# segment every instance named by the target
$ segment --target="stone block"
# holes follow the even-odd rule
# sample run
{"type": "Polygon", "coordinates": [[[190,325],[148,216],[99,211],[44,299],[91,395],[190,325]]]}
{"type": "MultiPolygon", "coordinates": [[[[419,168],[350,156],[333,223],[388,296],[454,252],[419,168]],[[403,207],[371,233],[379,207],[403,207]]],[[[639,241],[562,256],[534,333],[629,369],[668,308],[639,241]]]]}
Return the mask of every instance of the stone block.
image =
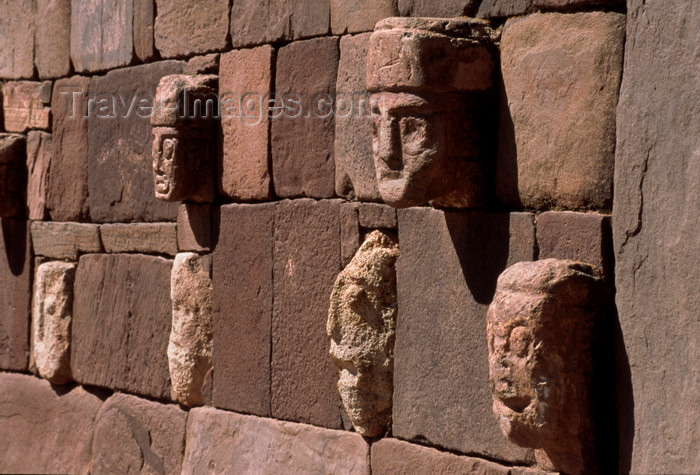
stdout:
{"type": "Polygon", "coordinates": [[[196,56],[190,59],[185,67],[184,74],[190,75],[207,74],[212,74],[216,75],[219,73],[220,55],[219,53],[213,53],[200,56],[196,56]]]}
{"type": "Polygon", "coordinates": [[[483,0],[480,5],[476,16],[480,18],[504,18],[511,17],[528,13],[532,10],[532,6],[533,0],[483,0]]]}
{"type": "Polygon", "coordinates": [[[49,0],[37,2],[34,62],[40,79],[64,77],[70,73],[71,66],[70,57],[71,0],[49,0]]]}
{"type": "Polygon", "coordinates": [[[328,354],[330,345],[324,327],[327,317],[331,291],[337,275],[341,270],[339,241],[340,235],[339,215],[340,201],[295,200],[278,203],[275,208],[274,284],[274,295],[272,325],[272,416],[279,419],[292,420],[332,428],[341,428],[342,405],[336,387],[337,373],[328,354]]]}
{"type": "Polygon", "coordinates": [[[563,10],[563,11],[576,9],[591,8],[604,6],[625,5],[625,0],[533,0],[533,7],[538,9],[557,10],[563,10]]]}
{"type": "Polygon", "coordinates": [[[38,82],[32,81],[17,81],[5,83],[2,88],[3,110],[5,130],[12,132],[24,132],[29,129],[50,129],[50,111],[51,81],[38,82]]]}
{"type": "Polygon", "coordinates": [[[0,31],[4,32],[0,40],[0,49],[3,53],[0,63],[0,78],[14,79],[31,78],[34,72],[34,51],[36,24],[36,6],[34,0],[1,0],[0,9],[3,13],[0,19],[0,31]]]}
{"type": "Polygon", "coordinates": [[[31,236],[34,253],[39,256],[55,259],[64,259],[77,260],[80,254],[102,252],[102,246],[98,226],[91,224],[49,222],[33,221],[31,225],[31,236]]]}
{"type": "Polygon", "coordinates": [[[100,233],[105,253],[138,253],[174,255],[178,252],[177,229],[176,223],[138,223],[120,224],[104,224],[100,226],[100,233]]]}
{"type": "Polygon", "coordinates": [[[28,175],[27,192],[27,199],[28,217],[32,220],[43,220],[46,216],[46,197],[48,188],[49,172],[51,161],[51,142],[52,138],[51,134],[40,131],[30,131],[27,136],[27,171],[28,175]]]}
{"type": "Polygon", "coordinates": [[[134,52],[137,58],[143,62],[148,62],[154,60],[157,56],[157,52],[155,48],[154,41],[155,0],[134,0],[133,11],[134,15],[133,20],[133,32],[134,52]]]}
{"type": "Polygon", "coordinates": [[[518,216],[513,218],[507,213],[491,213],[475,211],[441,211],[424,208],[398,210],[400,256],[397,262],[398,309],[395,351],[393,435],[402,439],[419,441],[457,451],[515,463],[530,462],[533,452],[513,445],[503,437],[496,419],[491,412],[490,390],[488,386],[488,351],[485,339],[487,306],[493,297],[498,276],[511,262],[534,260],[535,248],[533,223],[518,216]]]}
{"type": "Polygon", "coordinates": [[[479,0],[450,0],[437,2],[430,0],[398,0],[398,7],[400,16],[421,17],[453,17],[474,16],[476,10],[479,6],[479,0]]]}
{"type": "Polygon", "coordinates": [[[289,100],[299,100],[298,104],[272,118],[271,135],[272,172],[275,192],[278,196],[286,198],[298,197],[331,198],[334,194],[335,185],[333,152],[334,132],[334,117],[324,100],[332,99],[337,78],[337,66],[339,57],[338,39],[330,37],[295,42],[279,49],[277,57],[275,93],[288,104],[289,100]],[[307,137],[315,137],[311,142],[307,137]]]}
{"type": "Polygon", "coordinates": [[[25,135],[0,133],[0,217],[7,218],[23,218],[26,214],[26,194],[27,176],[26,139],[25,135]]]}
{"type": "Polygon", "coordinates": [[[28,366],[30,323],[30,312],[32,285],[32,269],[31,248],[28,222],[3,218],[1,224],[2,231],[0,235],[0,316],[0,369],[18,371],[25,371],[28,366]]]}
{"type": "Polygon", "coordinates": [[[187,413],[175,405],[157,403],[129,395],[116,393],[105,401],[97,414],[95,421],[94,438],[92,444],[92,473],[124,473],[165,474],[179,473],[183,459],[187,413]]]}
{"type": "Polygon", "coordinates": [[[272,65],[274,49],[270,46],[265,45],[251,49],[234,50],[221,56],[219,89],[222,113],[223,153],[219,171],[221,192],[229,198],[242,201],[259,200],[269,200],[272,196],[269,162],[269,115],[267,107],[268,92],[272,90],[272,65]]]}
{"type": "Polygon", "coordinates": [[[187,439],[182,474],[200,473],[201,467],[214,467],[222,472],[241,474],[274,473],[278,472],[295,474],[316,473],[356,474],[361,475],[369,474],[369,446],[360,435],[347,432],[325,429],[312,426],[226,412],[210,408],[200,408],[191,410],[187,428],[187,439]]]}
{"type": "Polygon", "coordinates": [[[368,232],[377,229],[390,230],[394,232],[398,225],[396,213],[396,209],[386,205],[373,203],[341,203],[339,216],[340,220],[341,261],[344,267],[348,264],[358,249],[362,240],[368,232]]]}
{"type": "Polygon", "coordinates": [[[88,191],[88,122],[86,118],[87,104],[86,98],[91,78],[79,76],[72,77],[55,81],[52,93],[51,105],[52,117],[52,145],[51,149],[52,165],[50,170],[46,200],[47,211],[53,221],[84,221],[88,219],[89,212],[88,191]]]}
{"type": "Polygon", "coordinates": [[[0,453],[4,454],[0,459],[0,471],[7,473],[79,473],[87,474],[91,472],[91,445],[96,415],[102,403],[99,398],[80,387],[75,387],[67,391],[56,391],[47,381],[26,375],[18,374],[0,373],[0,418],[3,422],[0,426],[0,453]]]}
{"type": "Polygon", "coordinates": [[[88,119],[88,184],[90,199],[90,216],[94,222],[155,221],[175,221],[177,214],[177,204],[160,201],[155,196],[151,155],[152,144],[150,118],[157,87],[162,76],[181,73],[183,63],[176,61],[164,61],[112,71],[101,77],[94,77],[90,84],[90,97],[99,97],[94,103],[88,119]],[[139,102],[146,99],[145,109],[139,109],[139,102]],[[126,108],[121,107],[121,100],[126,101],[126,108]],[[95,104],[102,100],[100,107],[95,104]]]}
{"type": "Polygon", "coordinates": [[[178,209],[177,228],[177,242],[179,251],[195,251],[200,252],[212,250],[212,205],[206,204],[192,204],[186,203],[180,205],[178,209]]]}
{"type": "Polygon", "coordinates": [[[362,228],[369,229],[396,229],[398,224],[396,209],[386,205],[371,203],[361,203],[357,205],[359,213],[359,224],[362,228]]]}
{"type": "Polygon", "coordinates": [[[213,281],[214,291],[214,331],[213,362],[215,369],[213,376],[213,402],[215,406],[242,412],[265,416],[271,416],[271,402],[270,387],[271,329],[273,297],[274,204],[258,204],[254,205],[229,205],[221,207],[219,240],[214,251],[213,281]]]}
{"type": "Polygon", "coordinates": [[[81,256],[76,274],[73,321],[71,363],[74,379],[83,384],[107,387],[159,399],[170,399],[170,381],[168,368],[167,349],[171,323],[170,277],[173,262],[160,257],[126,254],[109,255],[101,254],[81,256]]]}
{"type": "Polygon", "coordinates": [[[331,22],[331,30],[334,35],[372,31],[376,23],[383,18],[389,17],[398,16],[398,11],[395,0],[382,0],[378,1],[368,0],[354,0],[350,1],[336,0],[330,0],[331,22]]]}
{"type": "Polygon", "coordinates": [[[132,60],[134,45],[133,38],[134,0],[127,0],[116,2],[109,0],[97,0],[87,4],[79,0],[71,0],[70,54],[76,73],[89,73],[107,70],[128,65],[132,60]]]}
{"type": "Polygon", "coordinates": [[[571,14],[547,13],[509,20],[505,25],[501,45],[501,62],[504,87],[501,100],[496,188],[501,199],[509,205],[544,209],[555,207],[582,209],[611,209],[615,143],[615,114],[622,71],[623,47],[625,32],[625,15],[616,13],[591,12],[571,14]]]}
{"type": "Polygon", "coordinates": [[[226,49],[229,29],[229,0],[156,0],[156,14],[154,30],[155,44],[162,58],[172,58],[188,56],[226,49]]]}

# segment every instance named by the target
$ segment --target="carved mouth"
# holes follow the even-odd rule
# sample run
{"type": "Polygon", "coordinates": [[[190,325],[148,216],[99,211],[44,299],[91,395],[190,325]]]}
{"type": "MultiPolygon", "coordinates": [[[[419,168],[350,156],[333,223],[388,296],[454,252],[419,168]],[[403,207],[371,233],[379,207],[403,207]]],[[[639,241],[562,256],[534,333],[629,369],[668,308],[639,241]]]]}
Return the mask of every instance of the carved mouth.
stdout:
{"type": "Polygon", "coordinates": [[[526,408],[531,404],[532,400],[529,396],[506,396],[499,393],[498,398],[503,404],[514,412],[519,413],[523,413],[526,408]]]}
{"type": "Polygon", "coordinates": [[[167,194],[170,189],[170,183],[164,175],[160,174],[155,174],[155,191],[160,194],[167,194]]]}

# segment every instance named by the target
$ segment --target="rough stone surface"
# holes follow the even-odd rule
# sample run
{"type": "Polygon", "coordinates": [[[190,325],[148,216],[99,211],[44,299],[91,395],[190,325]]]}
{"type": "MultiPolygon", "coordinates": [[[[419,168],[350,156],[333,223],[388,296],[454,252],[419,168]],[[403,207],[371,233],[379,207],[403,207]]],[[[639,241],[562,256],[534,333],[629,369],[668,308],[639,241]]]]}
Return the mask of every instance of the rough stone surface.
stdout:
{"type": "Polygon", "coordinates": [[[396,228],[398,224],[397,219],[396,211],[395,209],[385,205],[370,203],[362,203],[358,205],[359,217],[359,225],[364,228],[368,229],[387,228],[396,228]]]}
{"type": "Polygon", "coordinates": [[[19,134],[10,134],[0,133],[0,186],[0,218],[23,218],[26,214],[26,190],[27,178],[26,137],[19,134]]]}
{"type": "Polygon", "coordinates": [[[178,252],[177,227],[175,223],[133,223],[129,224],[104,224],[100,226],[100,233],[105,252],[112,253],[135,252],[141,253],[174,255],[178,252]]]}
{"type": "Polygon", "coordinates": [[[102,403],[98,397],[85,391],[80,386],[67,391],[56,392],[48,382],[31,376],[16,374],[0,373],[0,453],[4,454],[0,459],[0,471],[6,473],[89,473],[91,468],[91,442],[96,415],[102,403]]]}
{"type": "Polygon", "coordinates": [[[213,280],[214,290],[214,331],[213,362],[215,370],[213,377],[213,401],[215,406],[242,412],[265,416],[271,416],[271,329],[273,296],[274,204],[228,205],[221,207],[219,240],[214,252],[213,280]]]}
{"type": "Polygon", "coordinates": [[[173,398],[185,406],[203,405],[202,388],[206,374],[212,366],[212,280],[211,273],[212,259],[211,255],[201,256],[195,253],[178,253],[174,261],[171,276],[172,324],[168,349],[168,356],[173,398]]]}
{"type": "Polygon", "coordinates": [[[0,236],[0,316],[0,368],[8,370],[23,371],[27,369],[29,352],[30,314],[32,283],[32,261],[30,252],[29,227],[27,222],[3,218],[0,225],[2,229],[0,236]]]}
{"type": "Polygon", "coordinates": [[[70,59],[71,0],[47,0],[36,2],[37,13],[36,23],[34,62],[40,78],[54,78],[68,76],[71,66],[70,59]]]}
{"type": "Polygon", "coordinates": [[[615,114],[622,71],[623,45],[625,33],[625,14],[593,12],[572,14],[537,14],[510,20],[506,23],[501,44],[501,62],[504,86],[500,124],[496,187],[501,199],[510,205],[544,209],[554,207],[592,209],[611,209],[615,140],[615,114]]]}
{"type": "Polygon", "coordinates": [[[200,252],[212,250],[212,206],[207,204],[181,204],[178,210],[177,227],[177,242],[179,251],[195,251],[200,252]]]}
{"type": "Polygon", "coordinates": [[[271,180],[269,165],[269,117],[266,94],[272,89],[272,74],[273,48],[267,44],[257,48],[237,50],[221,55],[219,94],[222,106],[223,159],[220,168],[221,192],[229,198],[237,200],[267,200],[272,197],[271,180]]]}
{"type": "Polygon", "coordinates": [[[312,473],[369,475],[369,445],[357,434],[320,428],[312,426],[230,413],[210,408],[200,408],[191,410],[187,428],[187,439],[182,474],[200,473],[202,467],[209,467],[217,472],[243,474],[274,473],[307,474],[312,473]]]}
{"type": "Polygon", "coordinates": [[[91,224],[46,222],[33,221],[31,225],[31,236],[34,253],[39,256],[56,259],[65,259],[76,260],[80,254],[102,252],[102,247],[98,226],[91,224]]]}
{"type": "Polygon", "coordinates": [[[175,221],[177,214],[177,205],[155,199],[151,154],[151,127],[149,120],[152,110],[139,108],[138,102],[142,99],[148,99],[151,106],[159,81],[163,76],[180,73],[183,63],[175,61],[164,61],[112,71],[101,77],[94,77],[90,84],[90,95],[102,93],[99,100],[103,101],[101,105],[96,105],[88,120],[88,179],[90,199],[90,216],[94,222],[153,221],[175,221]],[[117,97],[121,97],[127,103],[123,109],[117,97]],[[134,110],[128,111],[132,104],[134,110]]]}
{"type": "Polygon", "coordinates": [[[565,10],[578,8],[597,7],[609,5],[624,4],[625,0],[533,0],[533,7],[543,9],[558,9],[565,10]]]}
{"type": "Polygon", "coordinates": [[[18,81],[5,83],[2,88],[2,92],[4,123],[5,130],[12,132],[24,132],[29,129],[49,129],[50,110],[49,105],[51,94],[51,82],[18,81]]]}
{"type": "Polygon", "coordinates": [[[156,9],[157,13],[154,30],[156,47],[163,58],[171,58],[187,56],[225,49],[227,45],[227,37],[229,29],[229,0],[156,0],[156,9]]]}
{"type": "Polygon", "coordinates": [[[0,9],[3,13],[0,17],[0,31],[4,32],[0,39],[0,49],[3,53],[0,59],[0,78],[15,79],[28,78],[32,77],[34,70],[34,55],[35,17],[36,9],[34,0],[1,0],[0,9]]]}
{"type": "Polygon", "coordinates": [[[71,335],[71,325],[73,309],[73,286],[75,278],[76,264],[67,262],[53,261],[43,263],[37,267],[34,285],[34,294],[32,318],[32,346],[33,360],[39,375],[55,384],[63,384],[72,380],[70,367],[71,335]]]}
{"type": "Polygon", "coordinates": [[[134,15],[133,20],[133,38],[135,55],[143,62],[148,62],[156,58],[157,54],[154,43],[154,32],[155,0],[134,0],[133,11],[134,15]]]}
{"type": "Polygon", "coordinates": [[[698,252],[700,248],[700,150],[697,139],[700,134],[700,84],[697,72],[698,34],[700,30],[700,3],[675,0],[661,3],[632,0],[627,3],[628,21],[624,76],[618,106],[615,188],[612,223],[616,257],[616,302],[631,375],[627,376],[631,389],[627,400],[619,400],[619,412],[627,416],[621,424],[621,470],[636,473],[671,473],[696,472],[700,466],[700,454],[696,449],[700,435],[699,412],[695,409],[700,388],[697,370],[700,357],[698,310],[700,306],[698,252]]]}
{"type": "Polygon", "coordinates": [[[27,136],[27,171],[28,175],[27,190],[27,198],[28,218],[32,220],[43,220],[46,216],[46,198],[51,160],[51,142],[52,138],[51,134],[40,131],[30,131],[27,136]]]}
{"type": "Polygon", "coordinates": [[[168,399],[170,395],[170,384],[167,356],[168,337],[171,324],[170,278],[172,261],[152,256],[121,254],[116,255],[93,254],[80,257],[75,283],[71,362],[74,379],[80,383],[107,387],[160,399],[168,399]]]}
{"type": "Polygon", "coordinates": [[[274,296],[272,327],[272,416],[281,419],[298,421],[331,428],[341,428],[342,405],[337,389],[337,372],[328,354],[330,345],[324,327],[327,318],[330,295],[336,277],[340,270],[340,229],[338,216],[340,205],[338,201],[295,200],[279,202],[275,207],[274,296]]]}
{"type": "Polygon", "coordinates": [[[206,74],[218,74],[219,70],[220,58],[220,53],[212,53],[206,55],[193,57],[189,60],[185,69],[184,73],[189,75],[206,74]]]}
{"type": "Polygon", "coordinates": [[[89,216],[88,185],[88,124],[85,114],[87,110],[87,101],[82,99],[89,88],[90,78],[79,76],[59,80],[54,83],[51,102],[52,120],[52,145],[51,152],[52,162],[50,171],[46,201],[49,215],[54,221],[85,221],[89,216]]]}
{"type": "Polygon", "coordinates": [[[290,99],[301,101],[272,120],[271,131],[272,173],[276,195],[286,198],[299,197],[329,198],[334,195],[335,182],[333,153],[334,131],[334,117],[323,107],[322,99],[334,94],[337,77],[337,66],[339,57],[338,39],[330,37],[295,42],[279,49],[277,57],[275,92],[288,103],[290,99]],[[312,142],[307,137],[313,137],[312,142]],[[294,118],[294,114],[301,115],[294,118]]]}
{"type": "Polygon", "coordinates": [[[168,405],[149,401],[130,395],[116,393],[104,402],[96,417],[94,437],[92,444],[92,473],[137,473],[162,475],[179,473],[183,458],[187,413],[172,404],[168,405]]]}
{"type": "Polygon", "coordinates": [[[386,433],[391,419],[391,405],[393,389],[393,362],[397,306],[395,262],[399,254],[398,245],[393,237],[380,231],[373,231],[367,237],[351,261],[338,276],[332,290],[326,330],[331,340],[330,355],[339,372],[338,388],[345,408],[356,431],[362,436],[373,437],[386,433]]]}
{"type": "Polygon", "coordinates": [[[382,0],[378,1],[370,0],[353,0],[349,1],[337,0],[330,0],[331,20],[331,28],[334,35],[372,31],[376,23],[383,18],[397,16],[398,12],[396,0],[382,0]]]}
{"type": "Polygon", "coordinates": [[[397,262],[398,304],[395,357],[393,416],[393,435],[402,439],[417,440],[457,451],[518,463],[529,461],[533,452],[515,446],[503,437],[491,411],[491,395],[488,386],[488,351],[485,343],[487,306],[491,301],[499,273],[513,262],[534,260],[535,254],[533,220],[512,219],[508,213],[487,213],[474,211],[446,212],[428,209],[413,208],[398,211],[400,256],[397,262]]]}
{"type": "Polygon", "coordinates": [[[502,18],[522,15],[531,11],[533,0],[483,0],[480,5],[476,16],[480,18],[502,18]]]}
{"type": "Polygon", "coordinates": [[[81,73],[102,71],[127,65],[131,62],[134,48],[133,39],[133,0],[127,0],[116,2],[109,0],[97,0],[93,2],[86,3],[81,0],[71,0],[70,54],[76,72],[81,73]]]}
{"type": "Polygon", "coordinates": [[[398,0],[398,8],[401,16],[422,17],[450,17],[473,16],[479,4],[479,0],[449,0],[436,2],[432,0],[398,0]]]}

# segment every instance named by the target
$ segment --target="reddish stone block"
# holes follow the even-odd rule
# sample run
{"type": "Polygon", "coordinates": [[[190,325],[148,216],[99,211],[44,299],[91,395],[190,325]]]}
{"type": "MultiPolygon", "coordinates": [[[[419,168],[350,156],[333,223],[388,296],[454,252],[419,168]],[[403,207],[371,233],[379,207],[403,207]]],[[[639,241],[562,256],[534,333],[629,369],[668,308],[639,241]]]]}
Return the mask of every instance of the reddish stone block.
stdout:
{"type": "Polygon", "coordinates": [[[14,79],[31,78],[34,72],[35,21],[36,7],[34,0],[0,0],[0,7],[0,30],[4,33],[0,38],[0,51],[4,51],[0,58],[0,78],[14,79]]]}
{"type": "Polygon", "coordinates": [[[187,413],[174,404],[163,404],[124,394],[117,393],[105,401],[95,419],[94,439],[92,445],[92,473],[147,473],[164,474],[179,473],[183,459],[187,413]]]}
{"type": "Polygon", "coordinates": [[[395,0],[354,0],[350,1],[344,0],[330,0],[331,18],[331,28],[334,35],[372,31],[376,23],[383,18],[397,16],[399,15],[395,0]]]}
{"type": "Polygon", "coordinates": [[[357,205],[359,213],[359,225],[363,228],[368,229],[397,228],[398,225],[396,209],[387,205],[370,203],[361,203],[357,205]]]}
{"type": "Polygon", "coordinates": [[[104,224],[100,226],[100,235],[105,252],[110,253],[117,253],[134,252],[138,253],[176,255],[178,251],[177,234],[177,225],[173,223],[132,223],[126,224],[119,223],[115,224],[104,224]]]}
{"type": "Polygon", "coordinates": [[[46,215],[46,197],[48,185],[49,171],[51,160],[51,134],[39,131],[29,131],[27,138],[27,171],[28,175],[27,192],[27,197],[28,217],[32,220],[43,220],[46,215]]]}
{"type": "Polygon", "coordinates": [[[267,108],[267,93],[272,90],[272,75],[271,71],[274,51],[271,46],[265,45],[257,48],[232,51],[221,56],[219,90],[222,114],[221,124],[223,135],[223,156],[220,168],[221,192],[229,198],[245,201],[254,200],[267,200],[272,197],[271,180],[269,166],[269,116],[267,108]]]}
{"type": "Polygon", "coordinates": [[[154,32],[155,0],[134,0],[133,13],[134,13],[133,22],[133,33],[134,51],[137,57],[143,62],[149,62],[156,58],[157,54],[154,43],[154,32]]]}
{"type": "Polygon", "coordinates": [[[298,421],[331,428],[341,428],[342,405],[336,386],[337,372],[328,353],[330,346],[325,330],[331,290],[337,275],[341,269],[339,240],[340,236],[339,213],[340,201],[295,200],[279,202],[275,207],[274,298],[272,326],[272,416],[281,419],[298,421]]]}
{"type": "Polygon", "coordinates": [[[226,49],[229,26],[229,8],[230,0],[156,0],[156,9],[157,13],[154,30],[156,47],[163,58],[176,58],[226,49]]]}
{"type": "Polygon", "coordinates": [[[220,53],[212,53],[206,55],[194,57],[189,60],[185,69],[184,74],[190,75],[207,74],[212,74],[216,75],[219,73],[220,53]]]}
{"type": "Polygon", "coordinates": [[[29,129],[50,129],[49,119],[50,113],[51,85],[50,81],[39,82],[31,81],[17,81],[4,84],[2,94],[3,104],[4,126],[7,131],[22,133],[29,129]]]}
{"type": "Polygon", "coordinates": [[[178,210],[177,227],[177,235],[178,249],[181,251],[193,251],[200,252],[212,250],[212,206],[208,204],[187,204],[181,204],[178,210]]]}
{"type": "Polygon", "coordinates": [[[41,79],[67,76],[70,72],[70,44],[71,0],[47,0],[37,2],[36,26],[34,60],[38,74],[41,79]]]}
{"type": "Polygon", "coordinates": [[[213,274],[214,309],[213,372],[213,402],[215,406],[258,415],[270,416],[271,409],[270,378],[271,327],[273,296],[274,204],[230,205],[221,207],[219,240],[214,251],[213,274]]]}
{"type": "Polygon", "coordinates": [[[172,261],[158,257],[133,254],[91,254],[80,257],[75,281],[71,363],[74,379],[80,383],[107,387],[161,399],[170,399],[170,382],[167,355],[167,349],[171,324],[170,278],[172,261]]]}
{"type": "Polygon", "coordinates": [[[271,132],[272,171],[275,191],[278,196],[287,198],[304,196],[318,198],[328,198],[334,196],[334,163],[333,159],[334,115],[322,101],[332,99],[335,89],[339,54],[337,38],[319,38],[296,42],[280,48],[277,58],[276,95],[293,109],[285,109],[279,116],[272,119],[271,132]],[[288,100],[300,100],[295,107],[288,100]]]}
{"type": "Polygon", "coordinates": [[[142,99],[147,99],[148,107],[153,107],[153,99],[161,77],[182,72],[183,63],[176,61],[164,61],[112,71],[104,76],[93,78],[90,84],[90,97],[99,96],[108,108],[100,113],[97,105],[92,104],[88,120],[88,180],[90,199],[90,216],[94,222],[155,221],[175,221],[177,214],[177,204],[158,200],[155,196],[151,156],[152,140],[150,120],[153,109],[140,110],[137,103],[131,112],[120,109],[120,99],[128,102],[127,108],[142,99]],[[123,143],[128,143],[130,147],[124,147],[123,143]]]}
{"type": "Polygon", "coordinates": [[[474,16],[475,12],[479,5],[479,0],[450,0],[437,2],[432,0],[398,0],[398,8],[401,16],[420,17],[451,17],[474,16]]]}

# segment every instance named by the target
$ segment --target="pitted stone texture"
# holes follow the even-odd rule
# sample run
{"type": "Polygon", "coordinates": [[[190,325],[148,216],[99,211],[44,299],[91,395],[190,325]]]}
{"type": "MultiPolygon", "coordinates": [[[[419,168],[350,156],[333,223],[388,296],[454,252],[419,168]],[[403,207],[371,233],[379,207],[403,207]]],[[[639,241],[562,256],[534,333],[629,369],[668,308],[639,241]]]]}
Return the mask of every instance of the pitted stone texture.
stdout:
{"type": "Polygon", "coordinates": [[[198,474],[202,467],[215,467],[216,472],[243,474],[276,473],[304,474],[315,473],[369,475],[369,445],[357,434],[320,428],[307,425],[230,413],[210,408],[197,408],[190,412],[187,428],[187,439],[182,474],[198,474]]]}
{"type": "Polygon", "coordinates": [[[37,267],[34,285],[34,294],[32,318],[32,346],[33,360],[39,375],[54,384],[63,384],[72,380],[70,365],[71,337],[71,325],[73,309],[73,286],[75,278],[76,263],[52,261],[43,263],[37,267]]]}
{"type": "Polygon", "coordinates": [[[221,55],[219,91],[222,110],[223,156],[219,171],[221,191],[226,197],[239,201],[268,200],[272,197],[269,151],[269,113],[266,93],[272,90],[272,65],[274,49],[270,46],[265,45],[257,48],[237,50],[221,55]]]}
{"type": "Polygon", "coordinates": [[[398,0],[398,8],[401,16],[422,17],[452,17],[473,16],[479,4],[479,0],[449,0],[437,2],[432,0],[398,0]]]}
{"type": "Polygon", "coordinates": [[[98,226],[91,224],[46,222],[35,221],[31,223],[31,236],[34,253],[39,256],[55,259],[65,259],[76,260],[80,254],[101,252],[102,248],[98,226]]]}
{"type": "Polygon", "coordinates": [[[133,37],[135,55],[143,62],[149,62],[156,58],[157,54],[154,43],[155,0],[134,0],[133,10],[134,14],[133,21],[133,37]]]}
{"type": "Polygon", "coordinates": [[[145,400],[134,396],[117,393],[105,401],[97,415],[95,423],[94,439],[92,443],[92,473],[137,473],[162,475],[179,473],[183,459],[187,413],[172,404],[167,405],[145,400]]]}
{"type": "Polygon", "coordinates": [[[612,202],[612,193],[615,143],[615,114],[621,77],[625,28],[625,14],[594,12],[571,14],[536,14],[506,22],[501,45],[501,59],[504,87],[501,99],[502,104],[497,169],[497,190],[501,199],[511,206],[523,206],[541,209],[555,207],[589,209],[610,209],[612,202]]]}
{"type": "Polygon", "coordinates": [[[280,202],[275,206],[274,223],[274,296],[272,326],[272,418],[291,420],[332,428],[341,428],[342,403],[337,390],[337,372],[328,354],[330,345],[324,325],[328,315],[328,305],[334,281],[340,270],[340,250],[339,201],[317,201],[306,199],[280,202]]]}
{"type": "Polygon", "coordinates": [[[170,384],[167,356],[167,348],[171,322],[170,280],[172,261],[152,256],[125,254],[110,255],[93,254],[81,256],[76,274],[73,321],[71,363],[74,379],[80,383],[106,387],[161,399],[170,399],[170,384]]]}
{"type": "Polygon", "coordinates": [[[157,13],[154,30],[156,47],[163,58],[172,58],[188,56],[222,50],[227,47],[227,38],[229,27],[229,0],[156,0],[156,9],[157,13]]]}
{"type": "Polygon", "coordinates": [[[214,332],[216,336],[213,348],[213,402],[215,406],[241,412],[265,416],[271,416],[271,370],[272,312],[274,296],[273,282],[274,222],[275,203],[250,205],[229,205],[221,206],[219,240],[213,254],[214,316],[214,332]]]}
{"type": "Polygon", "coordinates": [[[532,9],[532,0],[483,0],[480,5],[476,16],[480,18],[502,18],[515,16],[529,13],[532,9]]]}
{"type": "Polygon", "coordinates": [[[120,108],[121,104],[117,97],[125,98],[127,110],[115,110],[113,101],[109,101],[107,111],[99,114],[94,110],[88,119],[89,136],[88,145],[88,179],[90,199],[90,216],[94,222],[165,221],[175,221],[177,213],[177,204],[160,201],[155,198],[151,154],[152,142],[148,111],[138,112],[137,104],[126,118],[128,109],[137,99],[154,97],[159,81],[163,76],[180,73],[184,63],[176,61],[163,61],[112,71],[103,76],[93,78],[90,84],[90,94],[110,92],[108,97],[113,97],[120,108]]]}
{"type": "Polygon", "coordinates": [[[46,216],[46,198],[51,160],[51,142],[52,138],[51,134],[40,131],[29,131],[27,138],[27,171],[28,175],[27,190],[27,196],[28,218],[32,220],[43,220],[46,216]]]}
{"type": "Polygon", "coordinates": [[[70,72],[70,40],[71,0],[47,0],[37,2],[36,26],[34,60],[38,74],[40,78],[54,78],[67,76],[70,72]]]}
{"type": "Polygon", "coordinates": [[[383,229],[396,228],[398,224],[396,211],[397,210],[389,206],[381,204],[367,203],[361,203],[357,205],[359,213],[359,224],[362,228],[371,229],[383,229]]]}
{"type": "Polygon", "coordinates": [[[106,253],[120,253],[129,252],[174,255],[178,252],[177,233],[177,225],[173,223],[137,223],[119,224],[104,224],[100,226],[100,236],[106,253]]]}
{"type": "Polygon", "coordinates": [[[51,82],[19,81],[5,83],[2,88],[3,111],[5,131],[22,133],[29,129],[50,129],[50,109],[48,105],[51,99],[51,82]]]}
{"type": "Polygon", "coordinates": [[[19,371],[26,371],[28,364],[32,281],[32,268],[31,247],[28,222],[24,221],[2,218],[0,225],[0,316],[0,369],[19,371]]]}
{"type": "Polygon", "coordinates": [[[174,261],[171,276],[172,324],[168,349],[168,358],[173,398],[186,406],[203,405],[202,388],[206,373],[212,366],[212,284],[211,271],[212,259],[211,255],[201,256],[195,253],[178,253],[174,261]]]}
{"type": "Polygon", "coordinates": [[[15,79],[32,78],[34,70],[34,51],[36,23],[35,17],[36,9],[35,0],[1,0],[0,9],[3,13],[0,17],[0,31],[4,32],[0,39],[0,50],[4,52],[0,58],[0,78],[15,79]]]}
{"type": "Polygon", "coordinates": [[[485,343],[487,306],[491,301],[499,273],[513,262],[534,260],[535,254],[534,229],[532,219],[514,219],[507,213],[489,213],[473,211],[441,211],[423,208],[398,210],[400,254],[397,264],[398,315],[396,334],[392,435],[403,439],[419,441],[457,451],[515,463],[529,463],[533,452],[517,447],[503,437],[492,415],[490,391],[488,387],[488,351],[485,343]]]}
{"type": "Polygon", "coordinates": [[[47,194],[47,209],[52,221],[84,221],[88,219],[89,212],[88,191],[88,120],[84,117],[87,110],[87,100],[83,100],[90,84],[90,78],[79,76],[54,81],[51,102],[52,124],[52,144],[51,153],[52,159],[47,194]]]}
{"type": "Polygon", "coordinates": [[[393,237],[380,231],[373,231],[367,237],[353,258],[336,279],[331,296],[326,330],[331,340],[330,354],[339,372],[338,388],[345,408],[356,431],[362,436],[373,437],[386,433],[391,419],[391,406],[393,387],[394,346],[397,308],[395,263],[399,253],[398,245],[393,237]]]}
{"type": "Polygon", "coordinates": [[[190,75],[205,74],[212,74],[217,75],[219,71],[220,55],[219,53],[213,53],[205,55],[192,57],[188,62],[183,73],[190,75]]]}
{"type": "Polygon", "coordinates": [[[83,73],[102,71],[127,65],[131,62],[133,53],[133,0],[127,0],[116,2],[109,0],[98,0],[86,3],[81,0],[71,0],[70,50],[72,62],[76,72],[83,73]]]}
{"type": "Polygon", "coordinates": [[[376,23],[380,20],[389,17],[398,16],[398,12],[396,0],[353,0],[349,1],[337,0],[330,0],[331,18],[331,28],[334,35],[372,31],[376,23]]]}
{"type": "Polygon", "coordinates": [[[206,204],[181,204],[178,210],[177,227],[177,243],[179,251],[195,251],[200,252],[212,250],[212,205],[206,204]]]}
{"type": "Polygon", "coordinates": [[[276,194],[284,198],[302,197],[327,198],[333,197],[335,184],[333,152],[334,132],[334,117],[321,107],[320,100],[334,94],[337,77],[337,67],[339,55],[337,38],[331,37],[295,42],[280,48],[277,55],[275,92],[282,98],[300,100],[299,104],[272,120],[271,132],[272,175],[276,194]],[[301,117],[289,117],[298,113],[301,117]]]}
{"type": "Polygon", "coordinates": [[[27,178],[26,137],[19,134],[12,134],[0,133],[0,218],[23,218],[26,214],[26,190],[27,178]]]}
{"type": "Polygon", "coordinates": [[[98,397],[85,391],[80,387],[76,387],[66,392],[54,390],[47,381],[28,375],[0,373],[0,451],[3,455],[0,459],[0,472],[9,473],[91,473],[91,444],[96,415],[102,403],[98,397]]]}

